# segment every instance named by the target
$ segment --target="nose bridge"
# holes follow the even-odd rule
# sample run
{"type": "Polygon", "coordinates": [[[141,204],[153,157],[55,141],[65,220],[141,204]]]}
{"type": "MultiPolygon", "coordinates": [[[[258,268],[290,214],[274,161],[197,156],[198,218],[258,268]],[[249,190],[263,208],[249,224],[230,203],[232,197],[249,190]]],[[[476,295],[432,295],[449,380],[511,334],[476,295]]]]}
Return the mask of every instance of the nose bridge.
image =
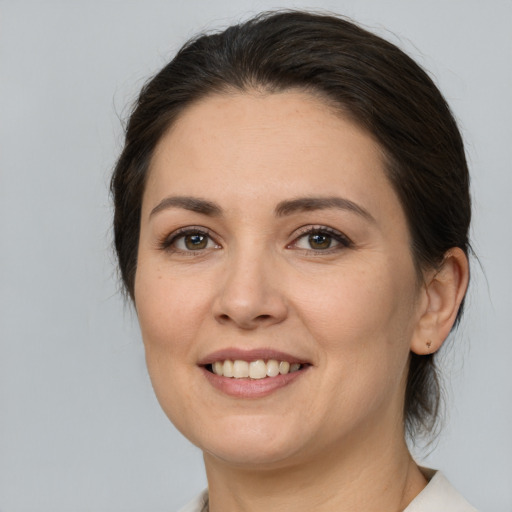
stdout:
{"type": "Polygon", "coordinates": [[[232,249],[225,263],[224,274],[217,298],[214,312],[217,319],[222,322],[232,322],[244,329],[251,329],[264,324],[267,325],[281,322],[286,316],[287,310],[284,293],[279,284],[276,256],[273,251],[266,248],[265,244],[253,239],[232,249]]]}

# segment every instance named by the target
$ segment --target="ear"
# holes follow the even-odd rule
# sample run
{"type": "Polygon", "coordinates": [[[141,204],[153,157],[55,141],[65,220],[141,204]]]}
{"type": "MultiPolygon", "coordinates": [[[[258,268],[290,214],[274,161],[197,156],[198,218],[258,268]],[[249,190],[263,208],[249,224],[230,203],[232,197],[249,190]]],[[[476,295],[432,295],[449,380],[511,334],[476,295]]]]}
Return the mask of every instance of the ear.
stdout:
{"type": "Polygon", "coordinates": [[[425,281],[422,288],[419,303],[419,317],[411,343],[411,351],[419,355],[424,355],[433,353],[439,349],[448,336],[455,321],[459,308],[467,289],[469,278],[469,266],[467,257],[461,248],[451,248],[445,255],[441,267],[425,275],[425,281]]]}

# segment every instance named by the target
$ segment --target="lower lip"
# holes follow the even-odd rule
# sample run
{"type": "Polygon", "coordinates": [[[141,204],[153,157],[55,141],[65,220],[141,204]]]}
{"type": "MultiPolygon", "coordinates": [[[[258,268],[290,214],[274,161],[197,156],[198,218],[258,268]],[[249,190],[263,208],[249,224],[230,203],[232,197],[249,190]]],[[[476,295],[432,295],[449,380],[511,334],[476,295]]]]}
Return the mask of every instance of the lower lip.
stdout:
{"type": "Polygon", "coordinates": [[[223,393],[232,397],[249,399],[250,398],[263,398],[290,384],[298,379],[307,371],[307,367],[301,369],[297,371],[283,375],[279,375],[275,377],[269,377],[261,379],[239,378],[230,378],[217,375],[209,371],[203,367],[202,370],[206,378],[212,386],[223,393]]]}

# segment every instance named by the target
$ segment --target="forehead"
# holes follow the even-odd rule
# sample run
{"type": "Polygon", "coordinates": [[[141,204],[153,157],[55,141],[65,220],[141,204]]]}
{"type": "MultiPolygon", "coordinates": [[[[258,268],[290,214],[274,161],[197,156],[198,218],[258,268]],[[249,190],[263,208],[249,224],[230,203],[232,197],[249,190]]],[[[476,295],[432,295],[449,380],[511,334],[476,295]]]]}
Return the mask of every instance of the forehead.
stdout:
{"type": "Polygon", "coordinates": [[[158,143],[153,157],[145,195],[153,203],[170,193],[177,194],[209,196],[215,194],[218,201],[248,201],[256,197],[275,202],[291,196],[324,195],[341,194],[369,205],[387,200],[396,203],[397,199],[384,172],[384,158],[380,147],[373,137],[348,119],[336,112],[325,102],[310,94],[296,91],[278,93],[256,93],[223,94],[209,96],[189,106],[158,143]]]}

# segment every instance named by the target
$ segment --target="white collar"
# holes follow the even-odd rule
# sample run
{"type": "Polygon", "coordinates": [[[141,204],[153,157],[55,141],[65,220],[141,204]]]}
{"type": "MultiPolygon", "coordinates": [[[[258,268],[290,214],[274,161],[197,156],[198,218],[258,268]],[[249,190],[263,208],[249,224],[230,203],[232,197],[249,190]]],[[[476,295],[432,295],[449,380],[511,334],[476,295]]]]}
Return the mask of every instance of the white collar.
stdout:
{"type": "Polygon", "coordinates": [[[403,512],[435,512],[439,510],[448,510],[451,512],[477,512],[455,489],[441,472],[427,469],[421,467],[422,471],[429,480],[427,485],[406,508],[403,512]]]}

